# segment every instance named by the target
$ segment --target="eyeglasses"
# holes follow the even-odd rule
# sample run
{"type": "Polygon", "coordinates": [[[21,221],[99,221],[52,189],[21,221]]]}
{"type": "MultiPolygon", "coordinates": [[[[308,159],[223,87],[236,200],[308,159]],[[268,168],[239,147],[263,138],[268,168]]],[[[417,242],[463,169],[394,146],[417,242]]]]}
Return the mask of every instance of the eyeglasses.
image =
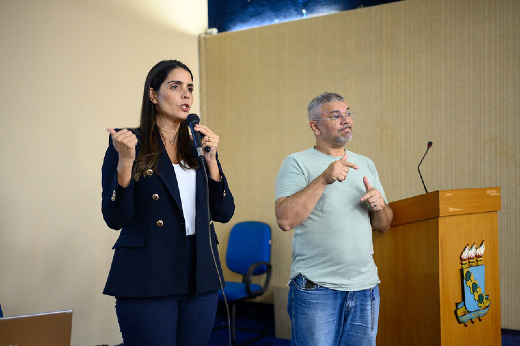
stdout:
{"type": "Polygon", "coordinates": [[[314,121],[327,120],[331,120],[334,124],[334,122],[342,117],[343,117],[347,118],[352,116],[358,113],[353,111],[352,111],[345,114],[336,114],[331,117],[316,119],[314,119],[314,121]]]}

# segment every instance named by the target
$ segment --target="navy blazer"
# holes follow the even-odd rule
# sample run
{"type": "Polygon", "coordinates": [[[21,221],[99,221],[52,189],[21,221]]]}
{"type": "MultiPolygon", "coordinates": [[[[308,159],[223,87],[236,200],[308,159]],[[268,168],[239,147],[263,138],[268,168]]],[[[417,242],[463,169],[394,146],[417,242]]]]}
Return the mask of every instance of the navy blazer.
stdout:
{"type": "MultiPolygon", "coordinates": [[[[109,295],[121,297],[157,297],[188,293],[188,279],[185,223],[177,180],[173,166],[161,141],[160,156],[157,171],[150,170],[136,182],[132,179],[129,186],[124,188],[118,184],[117,173],[118,155],[110,137],[102,168],[102,212],[105,222],[110,228],[121,231],[113,249],[115,249],[111,267],[103,293],[109,295]]],[[[224,284],[217,246],[218,242],[214,229],[213,221],[228,222],[234,214],[234,200],[219,162],[218,165],[222,179],[219,183],[208,177],[208,191],[203,167],[199,167],[196,172],[196,216],[195,227],[196,249],[196,294],[220,289],[219,274],[224,284]],[[208,219],[207,196],[208,192],[210,214],[208,219]],[[210,246],[210,237],[216,264],[215,264],[210,246]]],[[[136,150],[137,154],[140,147],[138,143],[136,150]]]]}

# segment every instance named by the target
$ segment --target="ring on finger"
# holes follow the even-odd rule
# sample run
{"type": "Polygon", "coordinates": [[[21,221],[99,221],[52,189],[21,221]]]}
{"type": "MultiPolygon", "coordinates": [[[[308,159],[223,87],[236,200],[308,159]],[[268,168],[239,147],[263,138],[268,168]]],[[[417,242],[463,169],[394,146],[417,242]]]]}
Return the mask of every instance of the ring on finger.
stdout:
{"type": "Polygon", "coordinates": [[[376,208],[377,207],[375,202],[373,202],[373,208],[376,208]]]}
{"type": "Polygon", "coordinates": [[[208,137],[207,141],[210,142],[211,142],[212,138],[210,137],[208,137]]]}

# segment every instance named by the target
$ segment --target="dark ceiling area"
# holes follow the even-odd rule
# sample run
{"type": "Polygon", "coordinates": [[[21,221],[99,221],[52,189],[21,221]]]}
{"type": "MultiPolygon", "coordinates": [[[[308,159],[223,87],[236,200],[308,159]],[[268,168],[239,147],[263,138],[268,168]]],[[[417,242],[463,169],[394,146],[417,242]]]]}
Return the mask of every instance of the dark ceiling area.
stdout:
{"type": "Polygon", "coordinates": [[[208,28],[216,28],[219,32],[234,31],[278,23],[308,18],[360,8],[379,5],[398,1],[400,0],[322,0],[318,1],[296,0],[291,1],[269,0],[208,0],[208,28]]]}

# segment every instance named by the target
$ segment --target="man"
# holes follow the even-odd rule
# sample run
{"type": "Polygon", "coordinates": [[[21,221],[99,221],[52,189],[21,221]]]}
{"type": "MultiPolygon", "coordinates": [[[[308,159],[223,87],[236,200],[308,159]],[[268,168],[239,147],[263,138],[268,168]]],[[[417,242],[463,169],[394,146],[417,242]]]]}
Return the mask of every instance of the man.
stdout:
{"type": "Polygon", "coordinates": [[[390,227],[393,213],[386,200],[374,163],[367,157],[345,150],[344,145],[351,140],[353,131],[353,114],[342,97],[334,93],[323,93],[312,100],[308,106],[309,124],[316,140],[314,147],[287,157],[282,164],[276,180],[276,200],[275,209],[278,225],[284,231],[295,229],[292,241],[292,260],[289,286],[288,311],[292,323],[291,344],[300,346],[375,345],[379,312],[379,296],[377,268],[373,260],[372,229],[381,232],[386,232],[390,227]]]}

